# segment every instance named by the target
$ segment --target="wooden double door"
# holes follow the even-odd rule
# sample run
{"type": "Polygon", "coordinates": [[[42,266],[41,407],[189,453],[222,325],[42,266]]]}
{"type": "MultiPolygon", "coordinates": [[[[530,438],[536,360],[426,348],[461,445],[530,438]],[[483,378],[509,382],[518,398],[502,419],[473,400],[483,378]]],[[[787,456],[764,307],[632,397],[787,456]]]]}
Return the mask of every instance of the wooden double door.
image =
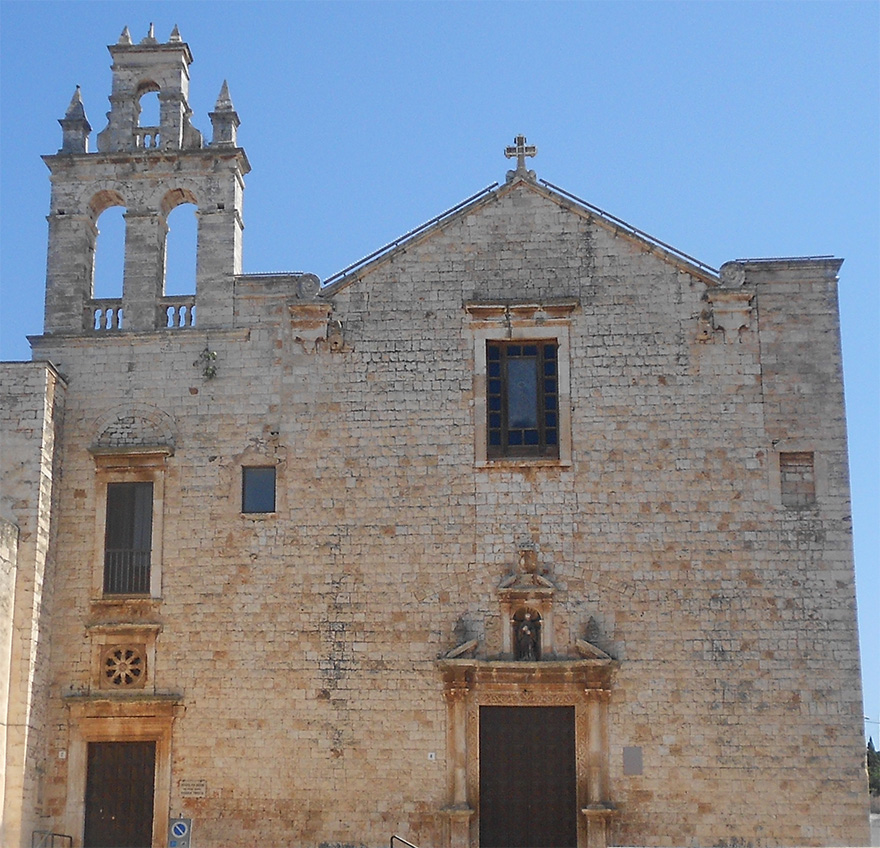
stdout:
{"type": "Polygon", "coordinates": [[[89,742],[88,747],[85,810],[84,848],[151,848],[153,841],[153,815],[156,755],[156,742],[89,742]]]}
{"type": "Polygon", "coordinates": [[[575,707],[508,707],[482,706],[479,715],[480,739],[480,766],[479,824],[481,848],[577,848],[577,792],[575,746],[575,707]]]}

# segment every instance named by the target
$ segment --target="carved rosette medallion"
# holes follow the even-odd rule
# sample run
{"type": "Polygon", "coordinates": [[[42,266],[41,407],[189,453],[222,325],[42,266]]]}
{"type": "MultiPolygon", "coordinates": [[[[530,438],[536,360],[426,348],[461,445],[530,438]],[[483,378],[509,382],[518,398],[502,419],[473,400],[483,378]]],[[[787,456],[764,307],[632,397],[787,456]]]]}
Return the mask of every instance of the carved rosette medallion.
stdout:
{"type": "Polygon", "coordinates": [[[144,645],[112,645],[105,648],[102,653],[101,662],[100,684],[102,689],[128,689],[143,688],[146,680],[146,651],[144,645]]]}

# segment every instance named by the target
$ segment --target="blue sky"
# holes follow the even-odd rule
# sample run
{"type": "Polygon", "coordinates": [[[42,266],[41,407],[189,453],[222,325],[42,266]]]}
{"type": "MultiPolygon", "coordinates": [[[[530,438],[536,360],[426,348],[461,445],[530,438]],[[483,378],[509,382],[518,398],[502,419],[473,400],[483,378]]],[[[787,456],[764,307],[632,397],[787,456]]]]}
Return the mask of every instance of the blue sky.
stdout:
{"type": "MultiPolygon", "coordinates": [[[[490,183],[503,179],[509,164],[501,152],[521,132],[540,148],[530,165],[544,178],[715,267],[733,258],[830,254],[843,257],[840,296],[854,509],[857,574],[867,732],[880,738],[880,455],[880,360],[876,338],[880,296],[880,3],[636,2],[554,3],[21,2],[1,0],[0,22],[0,360],[30,358],[25,335],[41,332],[49,184],[41,156],[60,147],[60,119],[78,83],[95,134],[104,127],[110,76],[107,48],[127,24],[138,41],[153,21],[162,42],[176,23],[194,53],[190,97],[194,125],[210,136],[209,113],[225,78],[242,121],[238,137],[253,166],[245,197],[245,271],[308,271],[326,277],[490,183]]],[[[177,214],[171,229],[186,236],[192,217],[177,214]]]]}

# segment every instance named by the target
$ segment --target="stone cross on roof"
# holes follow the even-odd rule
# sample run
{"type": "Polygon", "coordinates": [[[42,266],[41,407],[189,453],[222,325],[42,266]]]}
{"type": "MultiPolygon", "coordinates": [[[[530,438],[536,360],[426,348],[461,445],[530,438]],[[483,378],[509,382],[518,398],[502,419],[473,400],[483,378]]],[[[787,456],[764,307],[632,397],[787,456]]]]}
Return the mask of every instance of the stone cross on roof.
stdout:
{"type": "Polygon", "coordinates": [[[526,157],[533,157],[537,155],[537,147],[534,145],[528,145],[525,135],[517,135],[514,140],[514,144],[505,148],[505,157],[510,158],[517,157],[517,166],[515,171],[509,171],[507,175],[507,181],[511,182],[514,178],[519,177],[535,180],[535,172],[527,170],[525,164],[526,157]]]}

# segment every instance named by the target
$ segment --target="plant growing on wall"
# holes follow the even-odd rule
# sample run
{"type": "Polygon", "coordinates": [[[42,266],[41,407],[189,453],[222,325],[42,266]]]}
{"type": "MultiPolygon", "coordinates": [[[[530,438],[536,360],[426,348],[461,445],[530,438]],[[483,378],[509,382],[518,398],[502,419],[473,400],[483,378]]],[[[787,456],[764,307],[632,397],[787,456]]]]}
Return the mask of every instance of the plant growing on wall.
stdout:
{"type": "Polygon", "coordinates": [[[215,363],[217,358],[217,353],[206,347],[201,353],[198,359],[192,364],[196,367],[202,367],[202,376],[208,379],[212,379],[216,376],[217,368],[215,363]]]}

